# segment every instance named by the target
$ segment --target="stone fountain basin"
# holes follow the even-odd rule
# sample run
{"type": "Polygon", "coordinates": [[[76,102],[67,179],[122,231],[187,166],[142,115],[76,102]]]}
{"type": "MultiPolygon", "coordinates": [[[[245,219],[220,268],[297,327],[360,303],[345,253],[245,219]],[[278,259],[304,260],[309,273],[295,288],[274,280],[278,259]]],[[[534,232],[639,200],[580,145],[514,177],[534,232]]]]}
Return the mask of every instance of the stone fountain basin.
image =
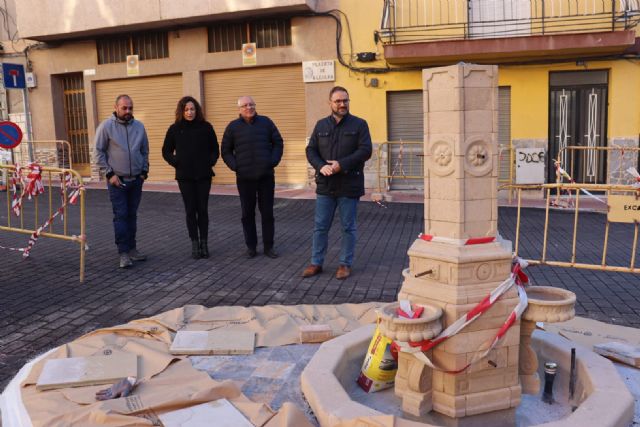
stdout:
{"type": "Polygon", "coordinates": [[[393,340],[405,342],[410,341],[417,342],[433,338],[441,332],[442,328],[440,319],[443,313],[441,307],[423,304],[411,304],[415,307],[421,307],[424,309],[420,317],[413,319],[401,317],[397,315],[397,309],[401,306],[397,301],[386,305],[377,310],[379,317],[381,330],[385,336],[393,340]]]}
{"type": "MultiPolygon", "coordinates": [[[[532,338],[532,344],[540,360],[552,360],[558,363],[558,372],[554,386],[554,393],[558,399],[566,399],[568,386],[571,347],[576,348],[576,360],[577,374],[575,400],[576,410],[565,417],[556,421],[538,423],[529,421],[528,426],[561,427],[582,427],[587,426],[610,427],[628,427],[633,420],[634,410],[634,399],[612,363],[580,345],[556,335],[542,331],[535,331],[532,338]]],[[[353,400],[347,391],[352,388],[376,325],[368,325],[322,344],[301,375],[301,388],[321,426],[328,427],[360,417],[383,417],[388,422],[390,416],[353,400]]],[[[394,427],[426,427],[435,425],[396,417],[394,427]]]]}
{"type": "Polygon", "coordinates": [[[575,309],[576,295],[572,292],[564,289],[548,286],[530,286],[525,289],[528,297],[528,306],[522,316],[522,319],[537,322],[545,322],[552,323],[566,321],[575,317],[575,309]]]}

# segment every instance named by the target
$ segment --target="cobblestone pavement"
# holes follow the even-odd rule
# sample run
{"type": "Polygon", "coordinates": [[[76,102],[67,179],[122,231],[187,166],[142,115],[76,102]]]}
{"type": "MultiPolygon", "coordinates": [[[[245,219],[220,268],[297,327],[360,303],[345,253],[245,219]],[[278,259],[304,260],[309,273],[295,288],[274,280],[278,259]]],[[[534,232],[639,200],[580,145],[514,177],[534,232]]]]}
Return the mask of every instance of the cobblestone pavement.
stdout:
{"type": "MultiPolygon", "coordinates": [[[[212,255],[208,260],[191,260],[180,194],[145,191],[139,213],[138,247],[149,255],[149,259],[126,270],[118,270],[118,259],[113,241],[112,212],[106,190],[87,191],[87,233],[90,249],[87,253],[86,280],[82,285],[78,280],[78,249],[69,242],[41,238],[33,249],[31,258],[23,260],[19,253],[2,250],[0,312],[0,390],[29,358],[97,328],[119,324],[189,304],[205,305],[328,304],[394,300],[402,282],[402,269],[408,266],[406,251],[422,229],[423,204],[391,203],[386,208],[365,201],[359,205],[359,234],[353,276],[344,282],[334,279],[333,274],[338,265],[339,231],[334,225],[330,238],[331,245],[322,275],[304,280],[299,276],[309,261],[314,200],[275,199],[276,247],[281,256],[273,260],[262,255],[246,260],[241,228],[239,199],[234,196],[210,196],[210,247],[212,255]]],[[[578,298],[577,314],[611,323],[640,327],[640,276],[627,273],[607,273],[562,268],[534,267],[529,270],[535,283],[559,286],[575,291],[578,298]]],[[[580,218],[579,261],[600,262],[605,215],[584,212],[580,218]]],[[[549,259],[559,259],[570,251],[573,216],[570,212],[553,212],[549,259]]],[[[521,248],[525,256],[536,256],[542,246],[544,210],[524,210],[521,248]]],[[[616,224],[611,227],[608,263],[629,265],[633,227],[616,224]]],[[[500,208],[500,229],[503,236],[512,238],[517,212],[512,208],[500,208]]],[[[2,231],[0,237],[1,246],[25,246],[28,236],[2,231]]],[[[72,231],[77,228],[77,218],[70,212],[68,219],[72,231]]],[[[6,209],[0,215],[0,224],[6,224],[6,209]]]]}

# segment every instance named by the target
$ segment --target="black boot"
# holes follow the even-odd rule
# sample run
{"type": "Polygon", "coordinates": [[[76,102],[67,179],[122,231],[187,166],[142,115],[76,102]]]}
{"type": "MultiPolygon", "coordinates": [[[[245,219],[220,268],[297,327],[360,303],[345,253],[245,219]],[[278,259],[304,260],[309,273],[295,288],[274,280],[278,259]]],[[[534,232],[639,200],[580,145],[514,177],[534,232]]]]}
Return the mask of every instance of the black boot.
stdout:
{"type": "Polygon", "coordinates": [[[209,253],[208,249],[207,240],[205,239],[201,239],[200,242],[200,256],[203,258],[209,258],[209,253]]]}
{"type": "Polygon", "coordinates": [[[195,259],[199,259],[201,256],[200,248],[198,240],[192,240],[192,258],[195,259]]]}

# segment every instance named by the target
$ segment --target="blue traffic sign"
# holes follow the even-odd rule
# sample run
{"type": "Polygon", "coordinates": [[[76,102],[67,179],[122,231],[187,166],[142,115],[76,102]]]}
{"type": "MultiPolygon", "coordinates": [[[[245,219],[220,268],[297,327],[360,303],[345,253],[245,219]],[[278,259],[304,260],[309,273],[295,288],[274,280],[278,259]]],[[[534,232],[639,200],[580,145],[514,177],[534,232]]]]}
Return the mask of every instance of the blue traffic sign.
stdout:
{"type": "Polygon", "coordinates": [[[8,121],[0,121],[0,148],[9,149],[13,148],[20,144],[22,140],[23,135],[22,131],[18,125],[12,122],[8,121]]]}
{"type": "Polygon", "coordinates": [[[26,83],[24,66],[21,64],[2,63],[3,78],[4,82],[5,89],[26,89],[26,83]]]}

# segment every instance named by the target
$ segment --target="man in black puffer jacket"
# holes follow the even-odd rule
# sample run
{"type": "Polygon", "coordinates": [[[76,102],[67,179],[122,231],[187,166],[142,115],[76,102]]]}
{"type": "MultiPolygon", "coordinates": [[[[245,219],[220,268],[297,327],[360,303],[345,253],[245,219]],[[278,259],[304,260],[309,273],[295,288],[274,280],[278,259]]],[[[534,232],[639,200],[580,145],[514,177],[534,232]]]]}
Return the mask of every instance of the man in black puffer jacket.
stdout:
{"type": "Polygon", "coordinates": [[[236,173],[236,180],[241,202],[243,228],[248,257],[252,258],[256,256],[257,236],[255,220],[255,212],[256,200],[261,214],[263,245],[265,255],[271,258],[276,258],[277,254],[274,249],[274,222],[273,209],[275,184],[274,169],[279,163],[283,154],[283,140],[275,124],[268,117],[257,114],[255,101],[250,96],[243,96],[238,99],[239,118],[230,122],[224,132],[221,147],[222,157],[226,165],[236,173]]]}
{"type": "Polygon", "coordinates": [[[343,280],[350,276],[356,242],[356,217],[359,198],[365,193],[364,182],[364,164],[372,155],[372,144],[369,129],[366,121],[349,113],[349,95],[345,88],[336,85],[330,92],[329,100],[332,113],[327,117],[318,121],[310,138],[306,151],[307,159],[316,171],[316,203],[311,264],[303,271],[303,278],[312,277],[321,272],[328,244],[328,234],[336,209],[338,209],[342,230],[342,240],[340,256],[340,264],[335,276],[338,280],[343,280]]]}

